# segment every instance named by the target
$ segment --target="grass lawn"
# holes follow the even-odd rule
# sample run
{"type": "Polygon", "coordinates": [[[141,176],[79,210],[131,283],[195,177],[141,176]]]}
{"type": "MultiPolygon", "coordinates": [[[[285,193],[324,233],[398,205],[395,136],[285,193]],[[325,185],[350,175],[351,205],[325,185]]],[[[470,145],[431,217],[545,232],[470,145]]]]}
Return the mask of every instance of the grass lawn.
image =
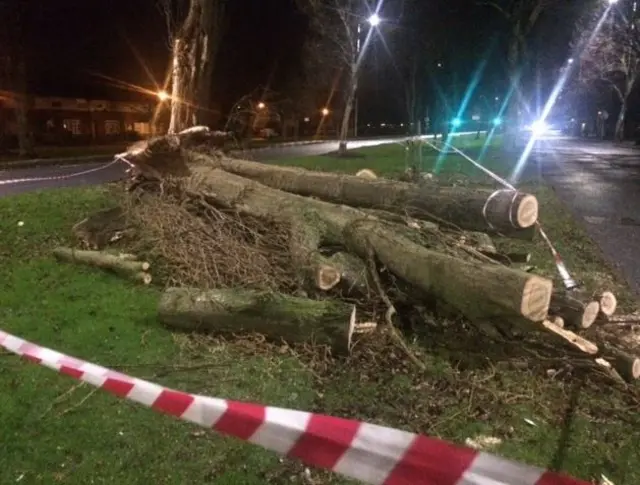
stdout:
{"type": "MultiPolygon", "coordinates": [[[[50,248],[69,239],[71,226],[92,211],[110,204],[107,190],[91,188],[32,193],[0,200],[0,329],[66,353],[186,391],[369,420],[459,442],[482,433],[500,437],[504,442],[493,452],[543,467],[556,466],[585,480],[605,474],[618,485],[640,483],[639,453],[640,413],[629,392],[600,388],[588,382],[578,385],[548,378],[545,373],[486,359],[492,344],[479,337],[461,350],[440,347],[444,336],[429,335],[416,350],[428,366],[423,376],[406,367],[390,348],[373,355],[360,354],[348,362],[311,361],[309,357],[260,345],[249,339],[233,342],[174,334],[160,327],[154,316],[160,290],[139,287],[98,271],[57,263],[49,255],[50,248]]],[[[261,449],[196,428],[91,389],[53,372],[0,352],[0,470],[0,484],[220,484],[303,483],[298,466],[261,449]]],[[[619,282],[603,264],[600,254],[548,189],[532,178],[528,182],[541,198],[543,223],[579,279],[596,270],[598,281],[619,282]]],[[[351,172],[364,167],[383,173],[402,172],[405,163],[403,147],[395,145],[359,150],[360,158],[313,157],[306,160],[286,160],[297,165],[351,172]]],[[[542,243],[535,243],[534,264],[550,274],[552,262],[542,243]]],[[[455,175],[457,170],[470,173],[459,157],[447,156],[442,171],[455,175]]],[[[344,484],[348,481],[313,471],[321,483],[344,484]]],[[[435,163],[436,156],[425,149],[423,163],[435,163]]]]}

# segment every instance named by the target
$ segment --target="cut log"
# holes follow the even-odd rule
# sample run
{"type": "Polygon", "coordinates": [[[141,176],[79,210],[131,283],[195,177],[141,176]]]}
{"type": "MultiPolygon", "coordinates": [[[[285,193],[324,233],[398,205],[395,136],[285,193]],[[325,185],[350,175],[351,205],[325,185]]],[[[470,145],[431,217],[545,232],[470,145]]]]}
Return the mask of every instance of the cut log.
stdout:
{"type": "Polygon", "coordinates": [[[77,250],[72,248],[58,247],[53,250],[54,256],[63,261],[83,264],[108,270],[131,279],[144,282],[147,285],[150,281],[150,276],[142,278],[139,274],[149,270],[150,266],[148,262],[131,261],[112,254],[98,251],[82,250],[77,250]]]}
{"type": "Polygon", "coordinates": [[[222,289],[205,291],[197,289],[172,287],[165,290],[159,303],[158,314],[160,321],[167,326],[183,330],[194,330],[225,335],[248,333],[258,333],[273,341],[283,340],[289,343],[311,343],[330,346],[334,353],[344,354],[349,352],[356,323],[355,306],[336,300],[325,300],[319,301],[280,294],[242,289],[222,289]]]}
{"type": "Polygon", "coordinates": [[[542,325],[549,332],[557,337],[562,339],[567,344],[573,348],[585,353],[592,355],[596,355],[599,350],[596,344],[577,335],[575,333],[560,327],[548,320],[545,320],[542,325]]]}
{"type": "Polygon", "coordinates": [[[378,179],[377,175],[372,171],[368,169],[362,169],[355,174],[357,178],[358,177],[366,179],[373,180],[378,179]]]}
{"type": "Polygon", "coordinates": [[[603,317],[611,317],[615,313],[617,306],[617,299],[613,293],[609,291],[605,291],[600,294],[598,299],[600,306],[600,311],[603,317]]]}
{"type": "Polygon", "coordinates": [[[143,284],[147,285],[151,283],[152,282],[152,278],[151,274],[144,272],[139,272],[132,275],[131,279],[142,283],[143,284]]]}
{"type": "Polygon", "coordinates": [[[599,354],[602,358],[606,359],[618,373],[626,382],[632,382],[640,378],[640,360],[637,356],[631,355],[613,346],[606,344],[600,344],[600,350],[599,354]]]}
{"type": "Polygon", "coordinates": [[[432,295],[449,303],[470,319],[513,318],[513,324],[517,325],[520,317],[536,322],[543,320],[547,314],[552,288],[551,280],[501,266],[483,264],[463,260],[427,249],[413,242],[394,229],[389,224],[351,207],[335,205],[269,188],[240,176],[216,169],[207,171],[201,170],[199,176],[202,186],[201,195],[215,205],[233,208],[242,213],[269,220],[279,220],[286,223],[299,220],[301,213],[312,219],[325,243],[347,247],[349,251],[365,259],[373,255],[390,271],[423,292],[432,295]]]}
{"type": "Polygon", "coordinates": [[[555,315],[561,316],[568,327],[575,329],[585,329],[590,327],[597,319],[600,309],[599,303],[595,301],[591,301],[584,303],[577,298],[565,292],[554,292],[551,301],[550,308],[550,312],[555,315]]]}
{"type": "Polygon", "coordinates": [[[326,259],[327,264],[339,273],[339,286],[346,295],[366,295],[370,287],[367,268],[363,260],[354,255],[344,252],[339,252],[326,259]]]}
{"type": "Polygon", "coordinates": [[[304,196],[312,196],[326,201],[358,207],[381,209],[427,220],[441,219],[471,231],[502,230],[509,236],[515,231],[531,227],[536,223],[538,214],[538,201],[533,195],[507,190],[488,191],[474,188],[434,186],[421,187],[414,184],[381,179],[370,180],[355,176],[320,172],[288,167],[281,167],[242,160],[224,159],[194,152],[188,152],[194,174],[201,174],[216,168],[257,181],[272,188],[304,196]]]}

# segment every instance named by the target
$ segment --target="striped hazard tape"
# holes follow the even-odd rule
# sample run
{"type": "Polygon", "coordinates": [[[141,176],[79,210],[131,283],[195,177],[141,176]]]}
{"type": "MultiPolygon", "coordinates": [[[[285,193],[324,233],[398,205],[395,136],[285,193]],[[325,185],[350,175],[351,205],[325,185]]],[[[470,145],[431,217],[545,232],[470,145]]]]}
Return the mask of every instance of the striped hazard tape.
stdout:
{"type": "Polygon", "coordinates": [[[124,158],[124,154],[120,154],[115,156],[113,160],[97,167],[69,173],[61,175],[58,175],[35,177],[17,178],[0,180],[0,186],[7,185],[13,185],[38,182],[60,180],[65,180],[88,175],[97,172],[104,170],[116,164],[123,162],[131,168],[132,164],[124,158]]]}
{"type": "Polygon", "coordinates": [[[284,455],[297,458],[310,465],[327,469],[369,484],[388,485],[588,485],[588,483],[503,459],[493,455],[453,445],[440,440],[399,430],[342,418],[189,394],[173,390],[44,348],[7,333],[0,331],[0,346],[28,360],[42,365],[105,390],[120,397],[135,401],[153,409],[244,440],[284,455]]]}

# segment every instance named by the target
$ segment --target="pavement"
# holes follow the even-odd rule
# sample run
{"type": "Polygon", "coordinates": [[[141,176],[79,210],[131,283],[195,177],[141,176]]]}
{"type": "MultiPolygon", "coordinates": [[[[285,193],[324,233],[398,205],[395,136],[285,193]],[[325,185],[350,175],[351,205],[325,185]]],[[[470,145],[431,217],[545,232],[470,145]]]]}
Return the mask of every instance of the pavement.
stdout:
{"type": "Polygon", "coordinates": [[[581,221],[590,237],[598,244],[607,259],[618,268],[636,294],[640,296],[640,150],[625,146],[616,146],[607,142],[593,142],[563,138],[541,141],[536,151],[536,157],[540,162],[544,179],[553,187],[557,195],[569,208],[575,217],[581,221]]]}

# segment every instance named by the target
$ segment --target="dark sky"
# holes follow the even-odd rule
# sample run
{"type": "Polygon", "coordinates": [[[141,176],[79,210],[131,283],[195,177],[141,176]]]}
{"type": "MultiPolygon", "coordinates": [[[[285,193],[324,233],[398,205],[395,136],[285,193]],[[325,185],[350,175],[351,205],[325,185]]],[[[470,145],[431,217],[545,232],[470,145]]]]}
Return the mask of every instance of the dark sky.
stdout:
{"type": "MultiPolygon", "coordinates": [[[[154,0],[48,0],[40,3],[35,0],[12,0],[28,2],[31,8],[40,10],[30,42],[34,61],[29,68],[34,90],[42,94],[84,97],[105,95],[108,90],[114,91],[109,82],[94,75],[100,74],[150,88],[162,80],[169,55],[166,27],[154,0]],[[146,73],[145,64],[151,72],[146,73]]],[[[298,67],[302,45],[307,27],[307,19],[295,8],[294,0],[230,0],[228,26],[216,65],[215,84],[215,99],[225,108],[242,95],[261,85],[270,85],[276,90],[283,87],[298,67]]],[[[489,62],[480,88],[489,95],[501,90],[504,82],[504,39],[500,21],[490,9],[479,9],[472,0],[425,0],[433,3],[432,12],[455,33],[455,45],[451,46],[449,64],[457,73],[457,80],[462,91],[481,58],[488,57],[489,62]]],[[[385,113],[400,116],[403,109],[398,77],[393,59],[378,39],[372,46],[369,56],[368,69],[363,80],[363,115],[373,118],[380,118],[385,113]]],[[[400,28],[413,21],[411,12],[397,10],[389,11],[400,28]]],[[[403,0],[387,0],[387,5],[399,5],[403,0]]],[[[565,27],[556,28],[554,32],[571,32],[565,27]]],[[[563,51],[555,56],[566,56],[563,51]]]]}
{"type": "MultiPolygon", "coordinates": [[[[38,90],[51,92],[85,90],[92,76],[88,73],[98,73],[133,83],[151,86],[152,82],[143,65],[148,66],[157,82],[162,79],[169,54],[165,24],[154,0],[53,0],[40,21],[39,35],[33,40],[38,61],[33,73],[38,90]]],[[[257,84],[266,83],[270,76],[275,76],[275,81],[281,80],[287,70],[298,57],[306,22],[303,16],[296,11],[291,0],[232,0],[229,7],[229,24],[218,60],[217,86],[221,95],[249,91],[257,84]]],[[[98,86],[106,82],[95,79],[98,86]]]]}

